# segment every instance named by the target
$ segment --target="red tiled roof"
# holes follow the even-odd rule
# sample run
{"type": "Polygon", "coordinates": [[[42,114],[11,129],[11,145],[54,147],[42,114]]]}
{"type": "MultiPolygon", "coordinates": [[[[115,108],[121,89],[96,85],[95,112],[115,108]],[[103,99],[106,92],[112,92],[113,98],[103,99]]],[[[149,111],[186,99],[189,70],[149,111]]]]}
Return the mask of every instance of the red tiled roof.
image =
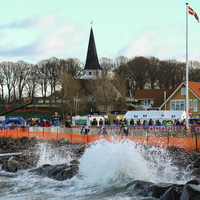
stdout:
{"type": "MultiPolygon", "coordinates": [[[[200,99],[200,82],[188,82],[188,86],[200,99]]],[[[184,83],[186,84],[185,80],[184,83]]]]}
{"type": "Polygon", "coordinates": [[[137,90],[134,98],[136,100],[154,100],[154,104],[153,107],[160,107],[164,102],[164,91],[166,91],[166,99],[178,88],[176,87],[172,89],[145,89],[137,90]]]}

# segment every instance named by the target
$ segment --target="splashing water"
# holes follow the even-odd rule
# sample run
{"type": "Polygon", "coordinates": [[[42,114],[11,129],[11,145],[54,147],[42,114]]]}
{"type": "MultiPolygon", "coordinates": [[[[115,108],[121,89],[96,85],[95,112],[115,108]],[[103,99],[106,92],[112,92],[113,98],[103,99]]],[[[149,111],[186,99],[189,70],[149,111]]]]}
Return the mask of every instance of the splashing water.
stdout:
{"type": "MultiPolygon", "coordinates": [[[[88,148],[86,150],[84,154],[80,160],[80,173],[84,181],[90,184],[99,184],[105,186],[113,182],[120,181],[124,179],[128,179],[141,180],[155,182],[177,182],[177,178],[178,168],[172,165],[172,162],[166,150],[159,148],[154,147],[147,149],[143,146],[139,146],[129,140],[125,140],[118,142],[109,142],[105,140],[101,140],[93,144],[88,148]]],[[[182,172],[183,178],[178,182],[185,182],[184,177],[186,173],[182,172]]]]}
{"type": "Polygon", "coordinates": [[[70,152],[64,147],[58,148],[59,149],[52,148],[49,144],[45,143],[41,143],[38,147],[38,149],[36,153],[39,155],[39,159],[37,163],[37,167],[41,166],[45,164],[52,164],[50,165],[62,164],[66,163],[69,164],[72,160],[70,152]]]}
{"type": "MultiPolygon", "coordinates": [[[[170,156],[167,150],[154,147],[148,147],[137,145],[129,140],[118,141],[109,142],[105,140],[100,140],[88,146],[80,159],[79,174],[71,179],[63,181],[57,181],[52,179],[39,176],[30,173],[26,170],[20,171],[13,175],[3,171],[0,171],[0,187],[1,199],[11,200],[14,199],[49,199],[53,200],[58,199],[76,199],[80,200],[97,199],[108,199],[112,200],[121,199],[132,199],[139,200],[144,199],[134,190],[128,191],[125,186],[133,180],[142,180],[156,183],[161,182],[180,183],[178,184],[186,183],[189,179],[184,178],[187,173],[182,170],[180,171],[177,167],[173,166],[170,156]],[[181,173],[182,175],[181,179],[176,179],[177,174],[181,173]]],[[[44,143],[39,145],[37,152],[39,156],[37,167],[46,164],[56,165],[57,164],[69,163],[73,159],[73,155],[69,153],[69,148],[64,147],[55,148],[44,143]]]]}

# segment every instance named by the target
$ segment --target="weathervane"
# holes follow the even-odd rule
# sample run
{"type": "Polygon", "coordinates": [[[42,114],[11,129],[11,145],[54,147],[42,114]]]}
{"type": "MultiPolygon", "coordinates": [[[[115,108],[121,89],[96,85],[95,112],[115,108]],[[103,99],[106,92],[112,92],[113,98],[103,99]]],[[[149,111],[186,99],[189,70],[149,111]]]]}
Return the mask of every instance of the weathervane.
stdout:
{"type": "Polygon", "coordinates": [[[93,22],[94,21],[91,21],[91,27],[93,22]]]}

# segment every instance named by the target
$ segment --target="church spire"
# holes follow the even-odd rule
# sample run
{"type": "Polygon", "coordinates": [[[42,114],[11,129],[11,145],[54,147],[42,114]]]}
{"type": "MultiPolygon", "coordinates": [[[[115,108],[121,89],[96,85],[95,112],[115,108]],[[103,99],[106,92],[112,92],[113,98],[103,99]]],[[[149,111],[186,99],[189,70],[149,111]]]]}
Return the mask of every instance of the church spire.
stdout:
{"type": "Polygon", "coordinates": [[[93,32],[92,28],[91,26],[91,30],[90,35],[88,48],[86,62],[84,70],[96,70],[101,69],[100,65],[99,64],[96,48],[93,32]]]}

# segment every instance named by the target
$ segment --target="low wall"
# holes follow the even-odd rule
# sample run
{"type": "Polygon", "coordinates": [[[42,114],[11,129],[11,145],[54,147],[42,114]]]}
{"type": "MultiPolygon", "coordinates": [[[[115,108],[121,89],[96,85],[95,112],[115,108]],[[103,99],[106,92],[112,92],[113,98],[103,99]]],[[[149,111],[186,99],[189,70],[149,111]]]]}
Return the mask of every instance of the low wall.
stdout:
{"type": "Polygon", "coordinates": [[[83,143],[87,144],[95,142],[95,141],[103,139],[114,142],[115,141],[120,141],[126,139],[134,142],[138,144],[159,146],[166,149],[169,147],[177,147],[185,149],[187,151],[200,150],[200,134],[197,133],[188,135],[183,131],[179,133],[170,133],[170,131],[168,128],[168,133],[160,132],[159,134],[149,130],[153,130],[148,128],[148,131],[144,131],[144,129],[139,129],[139,131],[133,132],[137,129],[132,128],[132,135],[126,136],[114,134],[118,133],[121,127],[114,127],[116,128],[109,127],[109,135],[96,135],[99,128],[95,127],[91,127],[89,135],[80,135],[81,127],[74,128],[58,127],[28,127],[24,128],[4,128],[0,129],[0,137],[11,138],[20,138],[24,136],[29,138],[35,137],[38,139],[49,140],[53,140],[57,141],[61,138],[67,138],[73,143],[83,143]]]}

